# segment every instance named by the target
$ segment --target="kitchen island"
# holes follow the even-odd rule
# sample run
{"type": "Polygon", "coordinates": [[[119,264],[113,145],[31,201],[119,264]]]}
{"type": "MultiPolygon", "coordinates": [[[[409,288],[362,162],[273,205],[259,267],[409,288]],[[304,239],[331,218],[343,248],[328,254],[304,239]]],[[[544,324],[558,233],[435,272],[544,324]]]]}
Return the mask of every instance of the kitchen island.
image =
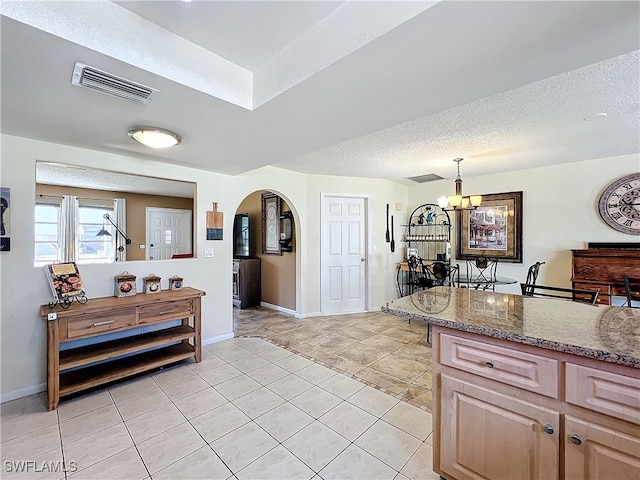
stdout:
{"type": "Polygon", "coordinates": [[[436,287],[387,303],[381,311],[415,321],[427,322],[433,329],[433,368],[434,470],[445,479],[640,479],[640,309],[590,305],[573,302],[459,288],[436,287]]]}

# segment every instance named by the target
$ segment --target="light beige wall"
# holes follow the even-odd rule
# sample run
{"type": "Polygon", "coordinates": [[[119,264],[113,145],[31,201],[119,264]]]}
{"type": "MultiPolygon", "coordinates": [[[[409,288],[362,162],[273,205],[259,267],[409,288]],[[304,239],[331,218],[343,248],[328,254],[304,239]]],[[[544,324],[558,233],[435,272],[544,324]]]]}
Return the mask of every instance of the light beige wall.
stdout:
{"type": "Polygon", "coordinates": [[[205,171],[5,135],[0,137],[0,184],[11,189],[12,201],[12,251],[0,253],[0,392],[2,401],[44,390],[46,341],[45,326],[39,316],[39,306],[50,301],[50,291],[42,268],[33,266],[34,236],[33,215],[35,199],[35,161],[40,160],[145,175],[152,171],[154,176],[197,183],[194,206],[195,248],[197,258],[162,261],[129,261],[123,264],[85,265],[81,270],[89,299],[112,295],[114,276],[125,270],[137,275],[139,279],[152,272],[162,277],[162,289],[168,288],[168,278],[176,274],[184,277],[186,285],[207,291],[203,301],[203,339],[210,342],[231,336],[233,328],[231,275],[233,214],[247,196],[256,191],[268,190],[278,194],[291,208],[294,217],[296,250],[296,290],[295,309],[298,316],[308,316],[320,312],[319,238],[320,234],[319,203],[321,192],[363,193],[369,195],[374,206],[371,224],[378,232],[378,252],[371,256],[369,269],[372,282],[369,306],[377,310],[381,304],[395,297],[394,257],[379,245],[384,244],[384,203],[398,201],[406,202],[406,187],[388,181],[308,176],[271,167],[262,168],[243,175],[233,177],[205,171]],[[224,213],[224,241],[206,241],[206,211],[211,209],[212,202],[218,202],[218,210],[224,213]],[[213,250],[214,257],[204,258],[204,248],[213,250]]]}
{"type": "MultiPolygon", "coordinates": [[[[538,283],[563,287],[572,286],[570,281],[572,265],[571,249],[587,248],[587,242],[639,242],[639,238],[618,232],[607,226],[598,214],[597,205],[599,196],[610,182],[622,176],[640,171],[640,158],[636,155],[584,161],[550,167],[544,167],[513,172],[475,177],[463,177],[463,193],[467,195],[474,194],[487,194],[523,191],[523,264],[499,263],[498,274],[524,281],[529,265],[539,260],[547,263],[541,267],[538,283]]],[[[416,207],[424,203],[437,203],[438,196],[454,194],[454,179],[449,179],[409,187],[409,213],[416,207]]],[[[521,288],[517,284],[497,288],[501,291],[518,294],[521,288]]],[[[457,261],[464,268],[465,261],[457,261]]],[[[455,230],[453,234],[455,255],[455,230]]]]}
{"type": "Polygon", "coordinates": [[[382,304],[397,297],[396,282],[396,264],[401,261],[399,229],[400,220],[406,216],[407,200],[407,186],[381,179],[366,179],[351,177],[338,177],[313,175],[307,177],[307,208],[310,213],[301,227],[307,234],[305,238],[306,243],[297,250],[305,255],[307,267],[311,273],[306,280],[306,287],[313,293],[308,300],[308,312],[321,312],[321,268],[321,208],[322,194],[339,194],[349,195],[354,194],[368,197],[368,232],[367,245],[368,249],[367,270],[369,283],[368,302],[368,310],[378,310],[382,304]],[[385,242],[386,219],[386,203],[390,203],[390,213],[394,215],[397,248],[394,253],[390,252],[389,244],[385,242]],[[397,202],[401,210],[394,210],[397,202]]]}
{"type": "MultiPolygon", "coordinates": [[[[10,136],[3,134],[0,138],[0,185],[11,188],[12,207],[11,252],[0,252],[0,390],[2,401],[44,389],[46,343],[45,326],[39,316],[39,306],[50,301],[50,291],[43,270],[33,266],[34,237],[33,214],[35,195],[35,161],[40,160],[146,175],[152,170],[155,176],[197,183],[194,213],[196,258],[153,262],[131,261],[124,264],[86,265],[81,270],[89,298],[112,295],[113,277],[125,269],[141,278],[152,272],[162,277],[162,289],[168,288],[167,279],[176,274],[184,277],[186,285],[207,291],[203,301],[203,338],[211,342],[233,334],[231,273],[233,215],[246,197],[255,191],[268,190],[278,194],[291,208],[294,217],[296,250],[296,311],[299,316],[309,316],[321,312],[321,281],[320,254],[321,224],[320,209],[322,193],[357,194],[367,196],[369,205],[368,274],[370,281],[369,308],[376,311],[383,303],[396,298],[396,263],[401,260],[400,231],[396,226],[397,250],[392,254],[385,240],[385,205],[389,203],[396,218],[403,218],[416,206],[453,191],[453,179],[409,188],[387,180],[305,175],[268,166],[233,177],[205,171],[10,136]],[[218,210],[224,213],[224,241],[206,241],[206,211],[211,209],[212,202],[218,202],[218,210]],[[204,258],[205,248],[214,250],[213,258],[204,258]],[[395,202],[400,203],[400,210],[395,210],[395,202]]],[[[524,278],[528,264],[540,259],[552,262],[550,268],[541,272],[541,280],[566,282],[567,265],[571,262],[567,249],[584,247],[588,241],[638,241],[629,236],[613,231],[599,220],[595,207],[597,197],[607,183],[615,178],[640,169],[640,161],[636,155],[485,177],[465,178],[464,192],[495,193],[524,189],[525,222],[524,265],[501,265],[503,275],[524,278]]]]}

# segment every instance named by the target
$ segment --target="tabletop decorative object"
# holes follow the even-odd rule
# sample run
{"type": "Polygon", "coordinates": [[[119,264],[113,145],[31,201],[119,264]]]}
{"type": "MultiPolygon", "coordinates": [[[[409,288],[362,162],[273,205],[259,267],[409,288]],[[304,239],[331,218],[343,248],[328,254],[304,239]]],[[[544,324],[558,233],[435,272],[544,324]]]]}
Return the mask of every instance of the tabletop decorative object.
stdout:
{"type": "Polygon", "coordinates": [[[159,293],[161,290],[161,278],[153,273],[143,278],[143,290],[145,294],[159,293]]]}
{"type": "Polygon", "coordinates": [[[87,298],[83,287],[81,275],[75,262],[68,262],[66,263],[55,263],[45,266],[45,271],[54,299],[53,301],[49,303],[49,307],[52,308],[59,303],[62,308],[68,308],[75,299],[80,303],[87,303],[87,298]]]}
{"type": "Polygon", "coordinates": [[[114,293],[115,297],[125,297],[132,296],[136,295],[137,291],[136,286],[136,276],[126,271],[114,277],[115,283],[114,293]]]}
{"type": "Polygon", "coordinates": [[[169,279],[169,290],[179,290],[183,288],[183,278],[177,275],[175,275],[170,278],[169,279]]]}

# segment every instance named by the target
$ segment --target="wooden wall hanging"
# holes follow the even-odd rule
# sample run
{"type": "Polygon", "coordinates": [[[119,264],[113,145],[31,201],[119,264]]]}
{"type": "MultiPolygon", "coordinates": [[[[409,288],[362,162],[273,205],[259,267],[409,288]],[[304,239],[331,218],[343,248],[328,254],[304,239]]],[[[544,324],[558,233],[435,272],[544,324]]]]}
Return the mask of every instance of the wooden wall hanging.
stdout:
{"type": "Polygon", "coordinates": [[[207,211],[206,228],[206,240],[223,240],[223,213],[217,211],[218,206],[217,202],[213,202],[213,211],[207,211]]]}

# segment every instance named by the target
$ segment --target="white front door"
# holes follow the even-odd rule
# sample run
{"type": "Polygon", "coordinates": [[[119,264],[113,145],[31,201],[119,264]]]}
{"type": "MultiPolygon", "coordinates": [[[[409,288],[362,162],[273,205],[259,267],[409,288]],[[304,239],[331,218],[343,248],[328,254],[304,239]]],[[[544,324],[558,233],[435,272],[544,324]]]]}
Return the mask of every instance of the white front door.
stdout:
{"type": "Polygon", "coordinates": [[[191,224],[192,210],[172,209],[152,207],[147,207],[146,211],[147,223],[147,234],[146,259],[151,260],[171,259],[173,254],[192,254],[191,224]]]}
{"type": "Polygon", "coordinates": [[[365,311],[366,307],[366,199],[361,197],[351,197],[323,196],[322,252],[322,312],[330,314],[365,311]]]}

